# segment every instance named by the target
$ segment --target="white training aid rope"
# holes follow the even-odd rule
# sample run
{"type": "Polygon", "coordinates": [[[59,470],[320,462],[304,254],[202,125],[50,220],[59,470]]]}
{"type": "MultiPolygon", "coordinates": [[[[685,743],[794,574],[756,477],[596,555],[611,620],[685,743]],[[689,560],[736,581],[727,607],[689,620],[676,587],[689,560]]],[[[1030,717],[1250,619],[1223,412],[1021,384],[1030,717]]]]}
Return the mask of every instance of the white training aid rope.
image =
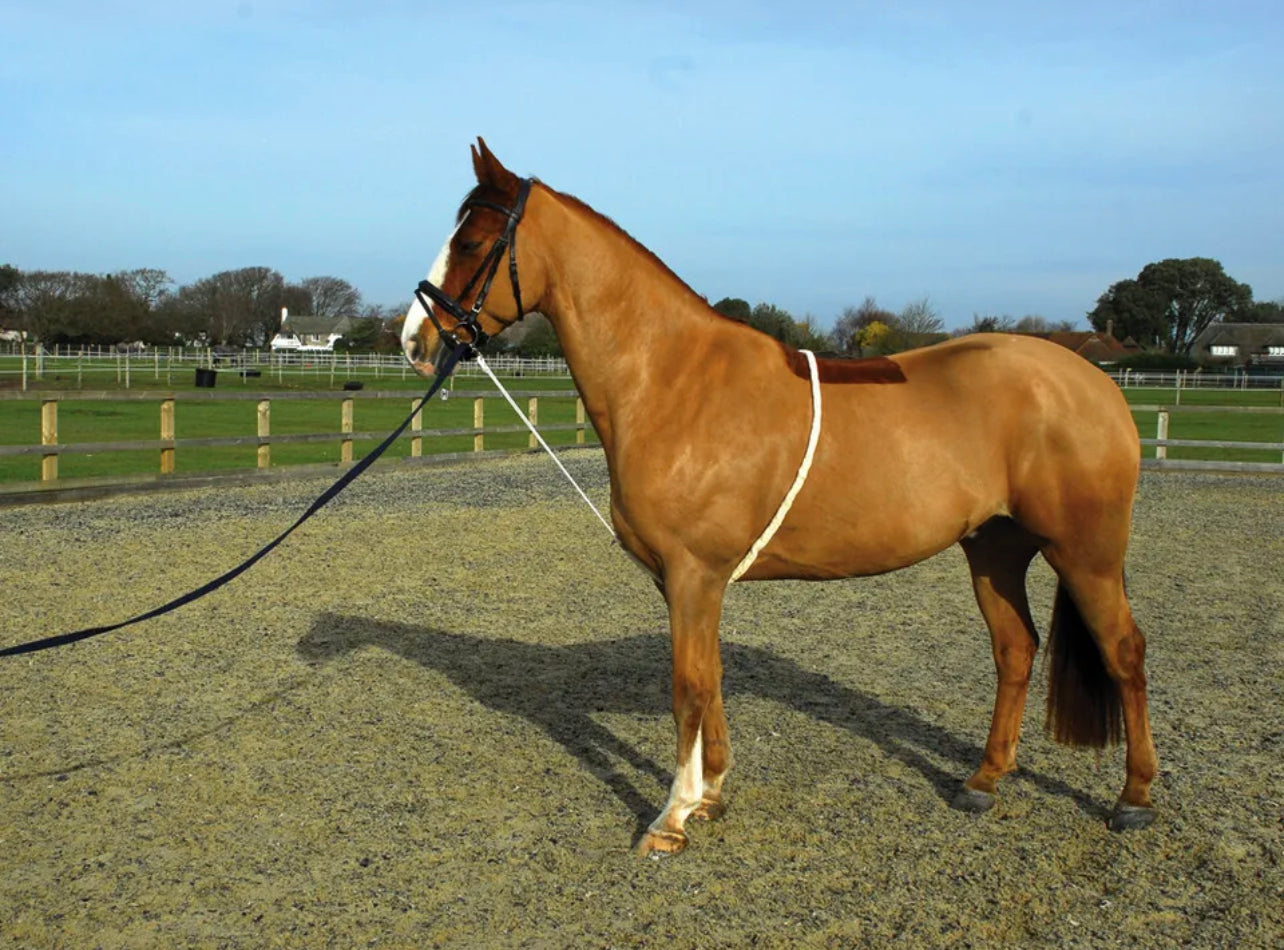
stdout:
{"type": "Polygon", "coordinates": [[[614,539],[616,534],[614,529],[575,480],[512,397],[486,362],[482,354],[476,353],[476,359],[478,364],[496,386],[516,413],[578,493],[605,527],[614,539]]]}
{"type": "Polygon", "coordinates": [[[812,421],[805,454],[793,483],[767,527],[734,570],[729,582],[734,583],[750,568],[762,550],[771,541],[786,517],[807,478],[813,459],[821,427],[821,396],[817,361],[812,351],[800,350],[806,357],[809,369],[812,404],[812,421]]]}

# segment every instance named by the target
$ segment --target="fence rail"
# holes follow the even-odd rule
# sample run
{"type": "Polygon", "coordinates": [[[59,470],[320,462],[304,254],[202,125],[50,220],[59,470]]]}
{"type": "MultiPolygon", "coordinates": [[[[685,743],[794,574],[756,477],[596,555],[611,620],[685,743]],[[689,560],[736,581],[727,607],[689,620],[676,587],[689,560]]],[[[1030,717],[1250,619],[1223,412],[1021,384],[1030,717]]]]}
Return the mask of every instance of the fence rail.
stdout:
{"type": "MultiPolygon", "coordinates": [[[[69,382],[74,379],[76,388],[109,378],[126,389],[147,382],[169,386],[186,376],[190,379],[196,370],[210,369],[241,378],[247,385],[256,378],[297,379],[327,379],[331,382],[355,375],[394,379],[414,379],[415,371],[400,354],[344,353],[321,351],[278,351],[158,348],[141,351],[95,347],[38,349],[33,352],[28,348],[6,354],[0,349],[0,388],[7,379],[17,382],[21,392],[52,379],[69,382]]],[[[498,355],[487,359],[498,374],[517,377],[570,377],[569,369],[562,358],[523,358],[498,355]]],[[[454,376],[466,378],[484,376],[475,364],[465,362],[456,366],[454,376]]]]}
{"type": "Polygon", "coordinates": [[[1154,438],[1140,438],[1141,445],[1155,449],[1152,457],[1143,458],[1143,466],[1148,468],[1258,472],[1284,474],[1284,442],[1180,439],[1168,438],[1172,413],[1242,413],[1276,415],[1284,415],[1284,408],[1271,407],[1133,405],[1129,408],[1134,412],[1156,412],[1156,434],[1154,438]],[[1245,450],[1281,453],[1281,461],[1276,462],[1217,459],[1170,459],[1167,450],[1172,447],[1245,450]]]}
{"type": "MultiPolygon", "coordinates": [[[[407,400],[405,392],[291,392],[247,393],[104,391],[49,392],[33,394],[0,391],[0,400],[40,401],[40,444],[0,445],[0,457],[40,456],[42,483],[51,484],[59,479],[58,462],[62,455],[136,451],[158,452],[158,470],[161,475],[173,475],[179,448],[257,446],[256,466],[260,471],[271,467],[271,446],[284,444],[339,443],[338,463],[352,463],[354,443],[383,439],[387,432],[358,431],[355,427],[355,402],[393,398],[413,409],[419,398],[407,400]],[[58,413],[61,403],[83,401],[158,402],[159,439],[65,443],[59,441],[58,413]],[[256,401],[256,434],[181,438],[177,436],[175,402],[256,401]],[[339,401],[339,431],[278,434],[271,433],[271,406],[274,401],[339,401]]],[[[504,398],[496,391],[455,391],[449,394],[449,401],[472,400],[472,427],[424,429],[421,408],[401,438],[409,440],[411,458],[424,456],[425,439],[472,436],[472,452],[485,452],[487,436],[526,432],[525,425],[486,425],[485,401],[504,398]]],[[[586,434],[592,429],[577,391],[539,391],[512,392],[514,398],[527,400],[528,419],[543,432],[574,432],[576,445],[586,445],[586,434]],[[540,399],[574,399],[575,422],[539,423],[540,399]]],[[[526,447],[535,449],[537,442],[531,434],[526,447]]]]}
{"type": "MultiPolygon", "coordinates": [[[[47,348],[0,343],[0,383],[5,377],[20,378],[23,390],[32,381],[76,375],[78,388],[85,377],[110,375],[127,388],[133,380],[150,377],[153,382],[163,379],[171,386],[174,374],[205,368],[223,370],[246,379],[267,375],[279,377],[305,376],[334,378],[353,373],[408,379],[415,374],[400,354],[350,353],[316,350],[254,350],[250,349],[158,347],[142,350],[92,346],[47,348]]],[[[1175,404],[1181,404],[1181,391],[1195,389],[1280,390],[1284,395],[1284,368],[1279,372],[1268,373],[1237,371],[1214,373],[1199,371],[1111,370],[1108,374],[1122,388],[1164,388],[1176,390],[1175,404]]],[[[569,377],[571,373],[561,357],[531,358],[496,355],[487,358],[494,369],[503,375],[569,377]]],[[[459,363],[454,374],[465,377],[484,375],[474,364],[459,363]]]]}
{"type": "Polygon", "coordinates": [[[1121,389],[1140,388],[1171,389],[1175,391],[1175,404],[1180,404],[1182,390],[1278,390],[1284,395],[1284,373],[1278,372],[1269,374],[1240,372],[1222,373],[1208,373],[1201,371],[1160,371],[1117,370],[1107,373],[1121,389]]]}

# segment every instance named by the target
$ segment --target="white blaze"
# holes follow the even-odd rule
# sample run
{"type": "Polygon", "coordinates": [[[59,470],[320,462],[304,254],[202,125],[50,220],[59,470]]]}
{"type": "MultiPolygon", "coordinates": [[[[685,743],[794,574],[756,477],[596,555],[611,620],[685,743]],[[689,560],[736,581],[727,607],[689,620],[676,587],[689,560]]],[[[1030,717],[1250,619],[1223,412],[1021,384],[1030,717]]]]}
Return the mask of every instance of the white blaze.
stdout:
{"type": "MultiPolygon", "coordinates": [[[[407,313],[403,327],[402,338],[403,350],[409,359],[411,343],[417,339],[420,328],[428,314],[418,296],[416,295],[407,313]]],[[[466,211],[456,227],[446,239],[439,253],[432,264],[426,279],[435,286],[440,287],[449,269],[450,251],[451,242],[469,216],[466,211]]]]}

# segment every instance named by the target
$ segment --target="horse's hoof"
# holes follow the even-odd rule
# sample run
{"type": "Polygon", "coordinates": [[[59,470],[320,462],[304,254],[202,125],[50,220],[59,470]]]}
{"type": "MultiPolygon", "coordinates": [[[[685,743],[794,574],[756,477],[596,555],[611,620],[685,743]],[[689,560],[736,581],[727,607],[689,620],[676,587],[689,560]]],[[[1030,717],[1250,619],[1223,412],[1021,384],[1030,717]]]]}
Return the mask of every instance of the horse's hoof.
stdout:
{"type": "Polygon", "coordinates": [[[690,818],[702,820],[715,821],[719,819],[725,814],[726,806],[721,800],[709,799],[703,799],[697,807],[692,811],[690,818]]]}
{"type": "Polygon", "coordinates": [[[1147,827],[1154,821],[1156,813],[1155,808],[1121,803],[1116,806],[1108,821],[1109,829],[1116,832],[1141,829],[1147,827]]]}
{"type": "Polygon", "coordinates": [[[652,855],[658,857],[665,854],[676,854],[682,851],[688,844],[688,837],[682,832],[648,829],[637,845],[637,852],[640,858],[652,855]]]}
{"type": "Polygon", "coordinates": [[[951,804],[954,809],[973,814],[981,814],[990,810],[998,800],[994,794],[963,786],[953,800],[951,804]]]}

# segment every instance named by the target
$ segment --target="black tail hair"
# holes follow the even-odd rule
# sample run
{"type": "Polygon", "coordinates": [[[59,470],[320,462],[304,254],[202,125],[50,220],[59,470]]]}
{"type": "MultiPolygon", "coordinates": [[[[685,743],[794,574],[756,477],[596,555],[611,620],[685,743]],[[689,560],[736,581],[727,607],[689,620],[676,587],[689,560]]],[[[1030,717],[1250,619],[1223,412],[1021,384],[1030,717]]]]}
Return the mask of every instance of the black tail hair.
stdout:
{"type": "Polygon", "coordinates": [[[1107,671],[1099,648],[1077,607],[1065,587],[1059,584],[1054,601],[1052,621],[1049,630],[1047,660],[1048,685],[1046,729],[1057,742],[1073,746],[1100,748],[1118,743],[1122,737],[1121,720],[1122,703],[1118,686],[1107,671]]]}

